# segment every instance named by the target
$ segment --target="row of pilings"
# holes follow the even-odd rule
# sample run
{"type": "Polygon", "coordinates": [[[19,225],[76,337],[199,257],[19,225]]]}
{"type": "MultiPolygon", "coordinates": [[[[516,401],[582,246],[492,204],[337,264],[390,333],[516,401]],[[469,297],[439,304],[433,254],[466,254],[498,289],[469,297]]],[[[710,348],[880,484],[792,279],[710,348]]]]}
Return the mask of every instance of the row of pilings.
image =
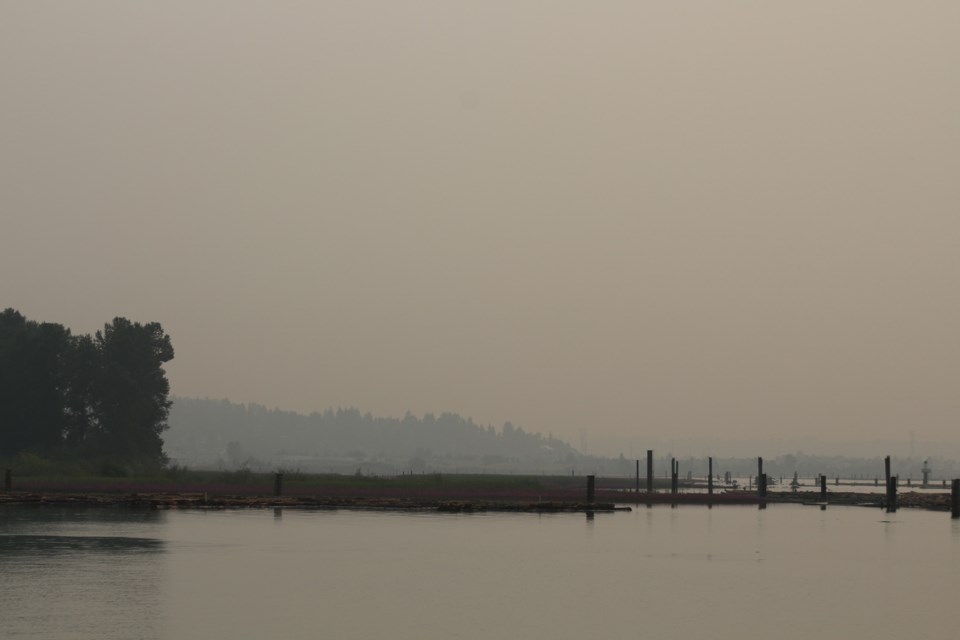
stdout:
{"type": "MultiPolygon", "coordinates": [[[[889,514],[898,510],[898,476],[891,475],[891,463],[890,456],[885,456],[885,494],[882,505],[889,514]]],[[[768,476],[763,471],[763,457],[758,457],[758,466],[756,498],[762,509],[768,497],[768,476]]],[[[951,518],[960,519],[960,479],[953,479],[951,483],[951,498],[950,502],[951,518]]],[[[653,483],[653,450],[647,450],[646,495],[649,503],[655,494],[653,483]]],[[[679,461],[672,457],[671,462],[671,477],[670,494],[673,499],[679,494],[679,461]]],[[[713,481],[713,458],[709,457],[708,462],[707,493],[705,502],[710,505],[715,499],[713,481]]],[[[596,475],[588,475],[587,480],[587,503],[595,502],[596,488],[596,475]]],[[[827,501],[827,478],[822,473],[819,477],[821,508],[825,508],[827,501]]],[[[278,497],[283,495],[283,473],[276,473],[274,479],[273,495],[278,497]]],[[[10,492],[13,488],[13,475],[11,469],[6,469],[4,475],[4,490],[10,492]]],[[[640,461],[636,460],[636,495],[639,503],[640,489],[640,461]]]]}
{"type": "MultiPolygon", "coordinates": [[[[885,468],[885,494],[881,506],[889,513],[895,513],[898,508],[898,493],[899,477],[891,474],[891,457],[886,455],[884,462],[885,468]]],[[[763,470],[763,457],[757,457],[758,468],[756,479],[756,496],[762,509],[768,497],[769,477],[763,470]]],[[[960,479],[952,479],[951,486],[950,510],[952,519],[960,519],[960,479]]],[[[654,450],[647,450],[646,493],[648,497],[655,495],[653,484],[654,475],[653,468],[654,450]]],[[[670,496],[679,495],[679,461],[675,458],[671,458],[670,485],[670,496]]],[[[709,505],[714,497],[714,488],[713,457],[708,457],[707,490],[706,501],[709,505]]],[[[819,474],[820,507],[825,509],[828,499],[826,474],[819,474]]],[[[588,476],[587,502],[593,502],[595,493],[595,476],[588,476]]],[[[639,500],[641,482],[640,471],[640,460],[637,458],[635,490],[639,500]]]]}

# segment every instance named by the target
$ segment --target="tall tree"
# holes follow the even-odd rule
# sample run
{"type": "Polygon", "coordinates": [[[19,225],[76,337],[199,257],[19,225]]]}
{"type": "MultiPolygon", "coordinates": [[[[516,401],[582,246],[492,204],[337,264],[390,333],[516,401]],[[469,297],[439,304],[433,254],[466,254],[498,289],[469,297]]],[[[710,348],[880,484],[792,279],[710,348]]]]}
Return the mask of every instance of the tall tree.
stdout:
{"type": "Polygon", "coordinates": [[[0,457],[9,457],[27,451],[48,455],[63,453],[91,457],[131,465],[153,465],[165,462],[160,434],[167,426],[169,384],[162,366],[174,357],[170,339],[157,322],[143,325],[118,317],[93,336],[86,335],[75,337],[63,325],[30,321],[13,309],[6,309],[0,315],[0,457]]]}
{"type": "Polygon", "coordinates": [[[166,421],[171,403],[168,398],[169,384],[162,365],[174,358],[174,351],[169,337],[158,323],[139,324],[118,316],[92,339],[99,356],[96,374],[93,380],[93,395],[95,399],[92,409],[97,421],[95,432],[88,437],[96,452],[114,458],[142,464],[160,464],[166,461],[161,434],[168,426],[166,421]]]}
{"type": "Polygon", "coordinates": [[[91,453],[91,438],[97,433],[99,424],[96,409],[98,404],[96,396],[96,383],[100,366],[100,353],[92,337],[88,335],[75,337],[67,364],[70,380],[65,399],[65,416],[66,426],[64,447],[67,451],[79,454],[91,453]]]}
{"type": "Polygon", "coordinates": [[[66,428],[64,405],[70,384],[69,373],[66,365],[72,346],[70,331],[59,324],[30,322],[13,309],[7,309],[0,314],[0,455],[28,451],[47,453],[59,451],[66,428]]]}

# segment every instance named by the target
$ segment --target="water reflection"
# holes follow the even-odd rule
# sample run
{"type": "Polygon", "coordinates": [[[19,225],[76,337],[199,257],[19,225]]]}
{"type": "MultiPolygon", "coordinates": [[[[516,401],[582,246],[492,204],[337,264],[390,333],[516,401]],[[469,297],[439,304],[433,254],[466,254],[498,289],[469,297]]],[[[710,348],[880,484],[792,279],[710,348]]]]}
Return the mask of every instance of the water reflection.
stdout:
{"type": "Polygon", "coordinates": [[[3,577],[3,587],[0,591],[0,619],[8,632],[43,638],[162,638],[160,611],[164,588],[163,568],[168,544],[156,535],[166,515],[144,510],[55,507],[4,507],[0,513],[0,573],[3,577]]]}
{"type": "Polygon", "coordinates": [[[659,506],[624,514],[447,514],[282,510],[172,511],[151,515],[103,510],[97,513],[0,510],[0,637],[28,636],[55,639],[185,638],[190,639],[365,637],[404,640],[425,636],[462,638],[517,637],[552,640],[589,637],[602,628],[612,637],[704,637],[739,628],[749,618],[752,636],[802,640],[833,630],[829,637],[948,637],[949,605],[960,557],[960,523],[947,514],[905,511],[884,523],[874,510],[831,506],[828,513],[798,505],[771,505],[762,512],[752,506],[659,506]],[[894,600],[889,585],[922,585],[926,588],[896,590],[896,606],[876,607],[894,600]]]}
{"type": "Polygon", "coordinates": [[[162,551],[164,543],[160,540],[149,538],[105,536],[78,536],[0,534],[0,561],[6,555],[20,556],[36,554],[48,555],[70,553],[103,554],[124,554],[162,551]]]}
{"type": "Polygon", "coordinates": [[[129,529],[162,523],[167,518],[167,512],[153,509],[107,508],[83,506],[57,506],[22,505],[17,507],[5,506],[0,513],[0,533],[14,533],[26,528],[33,532],[40,530],[62,531],[66,528],[72,530],[95,529],[109,526],[111,533],[121,534],[129,529]]]}

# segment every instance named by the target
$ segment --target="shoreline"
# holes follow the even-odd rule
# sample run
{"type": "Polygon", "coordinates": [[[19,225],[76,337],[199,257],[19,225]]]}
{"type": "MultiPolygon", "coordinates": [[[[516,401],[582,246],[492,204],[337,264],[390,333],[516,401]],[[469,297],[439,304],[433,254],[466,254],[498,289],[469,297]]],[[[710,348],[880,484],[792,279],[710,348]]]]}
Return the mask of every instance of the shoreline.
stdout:
{"type": "MultiPolygon", "coordinates": [[[[800,504],[823,506],[856,506],[884,508],[885,495],[874,493],[842,492],[829,493],[824,501],[819,491],[795,492],[770,492],[765,499],[752,492],[718,492],[711,496],[701,493],[623,493],[598,490],[596,503],[572,499],[529,500],[519,495],[516,499],[489,499],[451,495],[446,497],[351,495],[307,495],[282,496],[174,492],[136,492],[126,493],[51,491],[28,491],[0,492],[0,505],[62,506],[66,505],[166,509],[230,509],[255,508],[332,509],[355,509],[405,511],[431,511],[449,513],[496,512],[551,513],[573,512],[577,513],[627,511],[633,506],[660,504],[713,506],[729,505],[800,504]]],[[[898,507],[950,511],[950,494],[905,492],[898,495],[898,507]]]]}
{"type": "Polygon", "coordinates": [[[472,512],[574,513],[630,511],[631,507],[607,502],[585,502],[541,501],[537,502],[376,497],[362,497],[213,495],[193,493],[145,493],[117,494],[95,493],[11,492],[0,494],[0,509],[5,505],[32,506],[89,506],[158,509],[192,509],[209,510],[267,508],[316,509],[352,509],[402,511],[431,511],[447,513],[472,512]]]}

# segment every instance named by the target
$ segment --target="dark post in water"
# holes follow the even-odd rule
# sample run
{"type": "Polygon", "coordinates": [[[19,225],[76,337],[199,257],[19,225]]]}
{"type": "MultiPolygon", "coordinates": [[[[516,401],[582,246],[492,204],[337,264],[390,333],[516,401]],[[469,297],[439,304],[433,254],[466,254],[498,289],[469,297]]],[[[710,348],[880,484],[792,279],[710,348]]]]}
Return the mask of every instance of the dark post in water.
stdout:
{"type": "Polygon", "coordinates": [[[5,472],[4,483],[4,487],[7,492],[12,490],[12,469],[6,469],[5,472]]]}
{"type": "Polygon", "coordinates": [[[711,496],[713,495],[713,464],[712,457],[708,457],[708,495],[711,496]]]}
{"type": "Polygon", "coordinates": [[[671,494],[678,494],[678,483],[679,465],[675,458],[671,458],[671,494]]]}
{"type": "Polygon", "coordinates": [[[897,510],[897,494],[898,476],[891,476],[888,486],[887,499],[887,513],[895,513],[897,510]]]}
{"type": "Polygon", "coordinates": [[[282,486],[283,472],[276,472],[274,480],[274,496],[282,496],[282,486]]]}
{"type": "Polygon", "coordinates": [[[653,450],[647,450],[647,493],[653,493],[653,450]]]}
{"type": "Polygon", "coordinates": [[[954,519],[960,519],[960,479],[952,479],[951,504],[951,517],[954,519]]]}
{"type": "Polygon", "coordinates": [[[885,457],[885,484],[886,492],[889,498],[890,489],[891,467],[891,460],[889,455],[885,457]]]}
{"type": "Polygon", "coordinates": [[[825,474],[820,475],[821,485],[821,500],[826,502],[827,496],[827,479],[825,474]]]}
{"type": "Polygon", "coordinates": [[[595,493],[595,475],[587,475],[587,503],[594,503],[595,493]]]}
{"type": "Polygon", "coordinates": [[[636,461],[636,480],[635,489],[636,493],[640,493],[640,462],[638,458],[636,461]]]}
{"type": "Polygon", "coordinates": [[[766,497],[766,476],[763,471],[763,458],[758,456],[757,492],[759,497],[766,497]]]}

